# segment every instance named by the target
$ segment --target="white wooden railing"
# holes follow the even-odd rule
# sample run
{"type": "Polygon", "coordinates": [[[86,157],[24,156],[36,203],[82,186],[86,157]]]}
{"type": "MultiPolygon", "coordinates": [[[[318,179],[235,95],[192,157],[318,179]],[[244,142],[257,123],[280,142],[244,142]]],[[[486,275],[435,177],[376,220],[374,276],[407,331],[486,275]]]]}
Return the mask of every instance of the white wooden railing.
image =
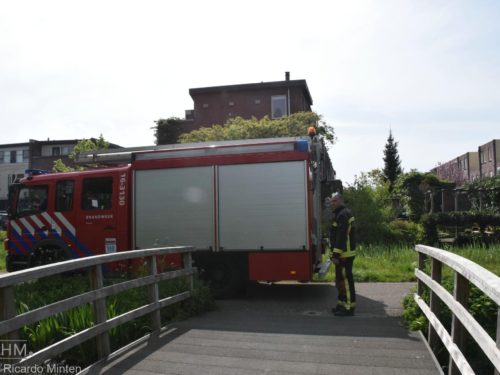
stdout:
{"type": "Polygon", "coordinates": [[[197,269],[192,267],[191,253],[194,248],[183,246],[129,251],[95,256],[62,262],[6,274],[0,276],[0,337],[10,341],[19,340],[19,331],[23,326],[35,323],[41,320],[84,304],[92,303],[94,312],[95,324],[88,328],[14,362],[14,366],[23,367],[37,365],[48,359],[56,356],[92,338],[96,338],[98,359],[103,359],[110,355],[110,342],[108,332],[113,328],[144,315],[149,314],[153,333],[158,333],[161,329],[160,309],[190,297],[193,286],[193,275],[197,269]],[[19,284],[29,282],[40,278],[81,269],[86,269],[90,270],[91,291],[65,299],[31,311],[17,315],[14,297],[14,287],[19,284]],[[144,257],[148,266],[148,275],[125,281],[104,287],[102,267],[105,263],[125,261],[144,257]],[[147,304],[115,317],[108,318],[106,310],[106,298],[130,289],[145,286],[149,289],[149,300],[147,304]],[[164,280],[177,278],[186,276],[190,277],[190,290],[159,300],[159,282],[164,280]],[[183,253],[183,268],[176,270],[157,273],[157,256],[183,253]]]}
{"type": "Polygon", "coordinates": [[[496,343],[472,316],[467,309],[470,283],[474,285],[500,307],[500,278],[472,261],[450,252],[440,249],[422,245],[416,245],[416,250],[419,255],[419,262],[418,267],[415,271],[418,280],[417,291],[414,297],[418,305],[429,321],[428,342],[432,350],[436,350],[440,340],[450,355],[449,374],[475,374],[463,353],[465,346],[465,332],[468,332],[485,354],[496,370],[497,375],[500,371],[500,310],[497,322],[496,343]],[[441,284],[442,271],[443,264],[451,268],[454,272],[454,292],[452,296],[441,284]],[[440,301],[450,309],[452,315],[451,336],[438,318],[441,305],[440,301]],[[426,257],[431,258],[431,275],[427,275],[424,271],[426,257]],[[429,288],[430,294],[429,306],[422,298],[425,286],[429,288]]]}

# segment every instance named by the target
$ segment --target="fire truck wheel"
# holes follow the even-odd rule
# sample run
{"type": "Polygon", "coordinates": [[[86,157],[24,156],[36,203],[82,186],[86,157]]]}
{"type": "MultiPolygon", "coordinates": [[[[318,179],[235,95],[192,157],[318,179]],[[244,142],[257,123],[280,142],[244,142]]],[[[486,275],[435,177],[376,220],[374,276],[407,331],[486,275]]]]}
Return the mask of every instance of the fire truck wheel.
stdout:
{"type": "Polygon", "coordinates": [[[31,259],[31,267],[34,267],[54,263],[63,261],[68,259],[66,252],[60,246],[51,244],[43,245],[37,247],[34,251],[33,255],[31,259]]]}
{"type": "Polygon", "coordinates": [[[228,260],[220,260],[222,261],[212,263],[206,267],[207,278],[208,278],[212,292],[215,298],[224,299],[234,297],[241,291],[244,280],[241,276],[242,273],[237,264],[228,260]]]}

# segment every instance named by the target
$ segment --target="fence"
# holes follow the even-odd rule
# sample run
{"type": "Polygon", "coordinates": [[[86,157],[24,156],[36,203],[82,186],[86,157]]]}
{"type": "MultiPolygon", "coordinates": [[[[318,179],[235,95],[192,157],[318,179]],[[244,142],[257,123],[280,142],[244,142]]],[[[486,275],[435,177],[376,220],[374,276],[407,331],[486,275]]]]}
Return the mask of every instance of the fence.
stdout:
{"type": "Polygon", "coordinates": [[[98,359],[107,358],[110,354],[110,341],[108,331],[122,324],[147,314],[150,315],[153,332],[159,332],[161,328],[160,309],[167,306],[181,301],[190,297],[193,286],[193,275],[196,270],[192,267],[191,254],[194,248],[183,246],[131,251],[101,255],[62,262],[34,268],[0,276],[0,337],[7,337],[9,341],[19,340],[19,329],[26,325],[32,324],[54,315],[88,303],[93,305],[95,324],[91,327],[72,335],[45,348],[29,355],[16,362],[14,366],[30,366],[39,364],[48,359],[56,356],[92,338],[96,338],[98,359]],[[14,298],[14,287],[19,284],[45,277],[82,269],[89,269],[91,291],[18,315],[14,298]],[[125,261],[139,258],[145,258],[149,274],[108,286],[104,286],[102,267],[105,263],[125,261]],[[118,316],[108,319],[106,309],[106,298],[136,287],[148,287],[149,303],[118,316]],[[190,290],[159,300],[159,281],[177,278],[189,275],[190,285],[190,290]],[[164,256],[170,254],[183,254],[183,268],[157,273],[157,256],[164,256]]]}
{"type": "Polygon", "coordinates": [[[429,322],[428,339],[429,345],[434,352],[438,348],[439,339],[450,355],[449,374],[475,374],[463,353],[467,331],[496,369],[496,374],[500,373],[500,310],[497,322],[496,343],[472,316],[467,309],[470,282],[474,285],[500,307],[500,278],[482,267],[467,259],[452,253],[439,249],[427,246],[417,245],[416,250],[419,255],[419,262],[416,274],[418,280],[417,291],[414,297],[421,310],[426,316],[429,322]],[[454,271],[454,291],[452,296],[441,284],[443,263],[454,271]],[[452,316],[450,335],[438,317],[443,302],[450,309],[452,316]],[[424,271],[426,257],[431,257],[431,276],[427,275],[424,271]],[[430,293],[429,306],[422,298],[425,286],[429,287],[430,293]]]}

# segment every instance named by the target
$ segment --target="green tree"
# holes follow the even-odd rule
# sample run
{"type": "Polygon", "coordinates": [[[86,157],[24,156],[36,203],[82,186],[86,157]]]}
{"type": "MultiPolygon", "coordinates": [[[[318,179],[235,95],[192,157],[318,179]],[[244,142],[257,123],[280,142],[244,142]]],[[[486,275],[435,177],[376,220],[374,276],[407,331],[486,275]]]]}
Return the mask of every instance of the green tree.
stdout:
{"type": "Polygon", "coordinates": [[[225,140],[268,138],[279,137],[302,136],[307,135],[307,129],[313,125],[316,129],[318,134],[323,136],[327,143],[333,144],[335,141],[335,135],[333,127],[324,122],[321,116],[313,112],[299,112],[286,117],[275,119],[270,119],[266,116],[259,120],[254,117],[250,119],[244,119],[240,117],[232,118],[224,125],[214,125],[211,127],[204,127],[189,133],[182,134],[179,138],[181,143],[199,142],[225,140]]]}
{"type": "Polygon", "coordinates": [[[158,145],[174,143],[178,140],[179,135],[182,134],[182,124],[183,120],[177,117],[170,117],[166,119],[160,119],[155,122],[155,126],[151,128],[154,129],[155,143],[158,145]]]}
{"type": "Polygon", "coordinates": [[[500,213],[500,176],[495,176],[491,177],[484,177],[468,183],[464,186],[467,193],[467,197],[471,203],[472,210],[477,211],[481,211],[489,213],[500,213]]]}
{"type": "MultiPolygon", "coordinates": [[[[101,150],[109,148],[109,142],[105,140],[102,133],[99,138],[95,139],[83,139],[78,142],[75,146],[73,150],[68,156],[70,160],[75,160],[78,154],[85,152],[101,150]]],[[[52,168],[54,172],[68,172],[78,170],[83,170],[83,167],[74,167],[68,166],[60,159],[54,161],[53,168],[52,168]]]]}
{"type": "Polygon", "coordinates": [[[388,198],[389,197],[388,186],[382,179],[380,170],[376,169],[366,173],[361,173],[361,175],[356,177],[354,183],[346,188],[343,193],[347,205],[352,211],[355,218],[356,228],[356,237],[358,242],[364,244],[370,244],[387,243],[389,233],[388,224],[391,220],[393,216],[388,198]]]}
{"type": "Polygon", "coordinates": [[[389,190],[392,191],[394,186],[394,184],[398,177],[402,172],[401,163],[400,158],[398,152],[398,142],[395,142],[394,138],[391,130],[384,150],[384,162],[383,175],[385,180],[389,182],[389,190]]]}
{"type": "Polygon", "coordinates": [[[408,173],[404,173],[399,176],[394,186],[394,193],[400,197],[403,206],[409,218],[413,221],[420,221],[421,216],[425,213],[425,193],[428,191],[434,191],[443,188],[450,188],[454,186],[454,184],[441,180],[430,172],[424,173],[413,170],[408,173]]]}

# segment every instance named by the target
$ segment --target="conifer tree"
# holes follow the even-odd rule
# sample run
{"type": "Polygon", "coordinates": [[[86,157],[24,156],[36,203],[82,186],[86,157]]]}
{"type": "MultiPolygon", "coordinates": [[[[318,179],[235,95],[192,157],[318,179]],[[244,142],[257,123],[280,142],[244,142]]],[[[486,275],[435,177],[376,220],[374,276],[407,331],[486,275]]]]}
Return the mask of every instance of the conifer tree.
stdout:
{"type": "Polygon", "coordinates": [[[384,165],[383,174],[385,181],[389,181],[389,190],[392,191],[395,182],[397,178],[402,172],[401,163],[398,152],[397,145],[398,147],[398,142],[395,142],[394,138],[391,130],[384,150],[384,165]]]}

